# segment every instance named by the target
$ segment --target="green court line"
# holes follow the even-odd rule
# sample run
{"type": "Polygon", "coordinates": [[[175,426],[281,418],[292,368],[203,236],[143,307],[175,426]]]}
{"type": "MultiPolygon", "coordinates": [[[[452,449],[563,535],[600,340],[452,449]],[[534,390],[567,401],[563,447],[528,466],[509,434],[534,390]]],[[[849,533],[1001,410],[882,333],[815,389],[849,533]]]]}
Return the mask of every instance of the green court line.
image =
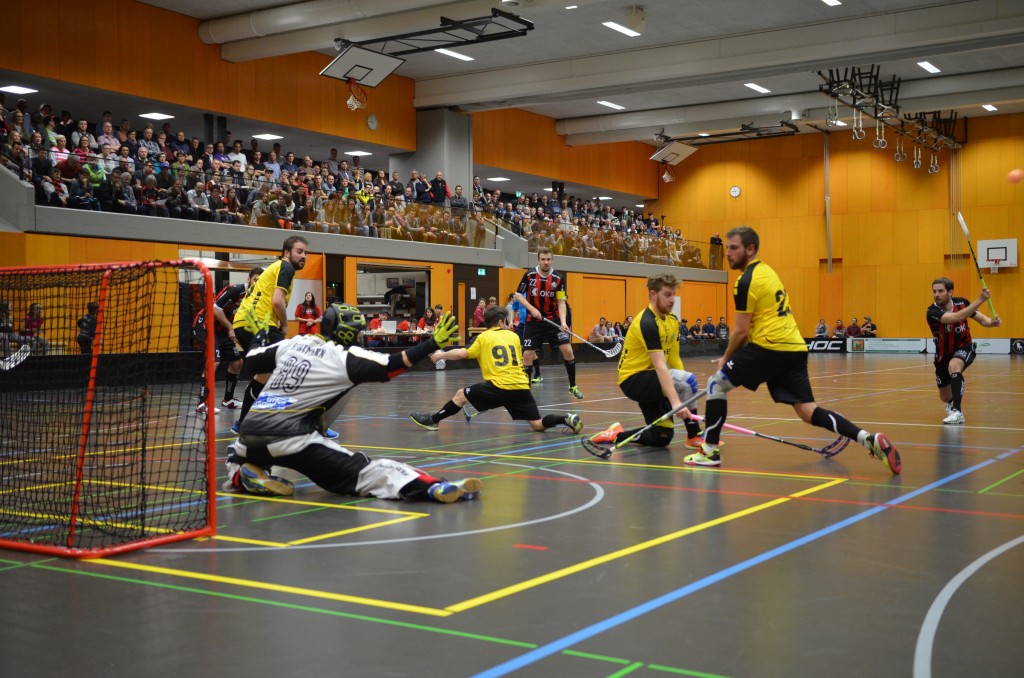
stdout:
{"type": "MultiPolygon", "coordinates": [[[[16,563],[20,567],[27,566],[31,568],[67,574],[81,575],[106,580],[134,584],[243,602],[253,603],[335,617],[380,624],[414,630],[527,649],[537,649],[537,644],[491,636],[365,615],[229,593],[202,589],[161,582],[142,580],[93,571],[77,570],[45,564],[61,559],[53,558],[34,563],[16,563]]],[[[644,662],[632,662],[624,659],[586,653],[567,649],[560,654],[616,664],[630,664],[627,668],[644,666],[644,662]]],[[[694,672],[668,667],[661,667],[657,669],[684,675],[712,678],[728,678],[723,676],[694,672]]],[[[612,675],[626,675],[621,672],[612,675]]],[[[1,559],[0,562],[13,562],[1,559]]],[[[648,665],[653,669],[657,665],[648,665]]]]}
{"type": "Polygon", "coordinates": [[[618,678],[625,676],[634,672],[645,665],[644,662],[635,662],[630,665],[616,672],[609,675],[608,678],[618,678]]]}
{"type": "Polygon", "coordinates": [[[984,494],[989,490],[998,486],[1024,473],[1024,469],[1021,469],[999,481],[989,486],[978,491],[978,494],[984,494]]]}
{"type": "Polygon", "coordinates": [[[322,511],[329,510],[327,507],[313,507],[306,509],[273,516],[268,516],[251,520],[251,522],[260,522],[279,519],[293,516],[322,511]]]}
{"type": "Polygon", "coordinates": [[[647,668],[656,671],[660,671],[680,675],[691,676],[697,678],[729,678],[726,676],[696,671],[687,670],[656,664],[648,664],[647,668]]]}
{"type": "Polygon", "coordinates": [[[630,660],[589,653],[568,649],[561,653],[565,655],[589,659],[610,663],[621,664],[621,665],[630,664],[630,660]]]}

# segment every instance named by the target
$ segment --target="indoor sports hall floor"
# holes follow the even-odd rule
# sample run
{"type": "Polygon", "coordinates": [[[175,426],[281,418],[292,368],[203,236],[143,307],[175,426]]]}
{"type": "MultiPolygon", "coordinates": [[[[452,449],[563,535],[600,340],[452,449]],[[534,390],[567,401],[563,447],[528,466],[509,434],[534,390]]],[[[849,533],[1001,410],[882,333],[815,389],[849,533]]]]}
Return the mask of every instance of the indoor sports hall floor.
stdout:
{"type": "MultiPolygon", "coordinates": [[[[406,461],[455,479],[473,475],[485,480],[481,501],[446,505],[334,497],[298,478],[293,499],[265,499],[223,493],[218,498],[219,536],[88,562],[0,551],[0,675],[9,676],[540,676],[1021,676],[1024,651],[1024,360],[981,355],[967,373],[966,426],[944,428],[930,361],[926,356],[811,356],[812,381],[818,400],[867,428],[886,431],[902,450],[904,473],[896,477],[854,443],[833,460],[773,442],[727,434],[721,470],[685,467],[679,437],[668,452],[635,448],[606,462],[587,455],[574,437],[551,431],[540,435],[496,412],[446,420],[437,433],[420,429],[406,418],[408,410],[438,408],[458,387],[479,379],[478,370],[409,373],[386,385],[363,385],[336,427],[349,447],[406,461]]],[[[544,412],[579,411],[590,434],[616,420],[633,425],[640,415],[616,388],[614,362],[579,366],[584,401],[569,398],[563,368],[549,364],[536,394],[544,412]]],[[[765,390],[732,393],[730,411],[735,424],[810,444],[826,445],[833,437],[797,422],[790,408],[772,405],[765,390]]],[[[224,412],[218,420],[222,453],[233,417],[224,412]]],[[[687,366],[705,378],[711,361],[694,358],[687,366]]]]}

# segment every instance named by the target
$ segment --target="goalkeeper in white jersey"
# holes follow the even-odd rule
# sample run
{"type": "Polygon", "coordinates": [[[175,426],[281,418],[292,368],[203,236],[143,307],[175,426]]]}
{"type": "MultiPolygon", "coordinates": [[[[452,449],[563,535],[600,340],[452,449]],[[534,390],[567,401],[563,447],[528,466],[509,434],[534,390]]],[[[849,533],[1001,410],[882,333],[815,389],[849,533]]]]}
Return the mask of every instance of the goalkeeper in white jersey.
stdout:
{"type": "Polygon", "coordinates": [[[452,341],[459,327],[449,313],[438,322],[432,337],[398,353],[388,355],[353,346],[367,322],[357,307],[332,303],[323,313],[320,335],[301,335],[264,347],[250,349],[245,359],[250,371],[272,374],[241,426],[239,439],[229,448],[227,489],[262,495],[290,496],[294,490],[291,483],[268,472],[273,465],[300,472],[325,490],[340,494],[390,499],[433,500],[446,503],[477,498],[483,484],[476,477],[450,482],[400,462],[387,459],[372,459],[363,453],[350,451],[324,436],[328,426],[339,415],[354,387],[363,382],[386,382],[452,341]]]}

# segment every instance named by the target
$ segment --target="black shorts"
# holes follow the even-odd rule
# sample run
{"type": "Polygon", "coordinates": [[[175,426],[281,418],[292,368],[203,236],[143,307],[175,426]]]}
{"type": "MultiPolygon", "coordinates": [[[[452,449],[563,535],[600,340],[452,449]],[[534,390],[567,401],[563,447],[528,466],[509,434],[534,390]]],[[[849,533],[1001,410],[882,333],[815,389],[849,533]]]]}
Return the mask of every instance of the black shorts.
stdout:
{"type": "Polygon", "coordinates": [[[243,441],[246,446],[246,457],[233,452],[228,460],[239,464],[249,462],[265,468],[275,465],[294,470],[307,477],[321,488],[337,494],[358,496],[357,489],[360,471],[370,463],[370,459],[363,452],[357,452],[350,455],[320,444],[312,444],[293,454],[277,457],[271,456],[261,436],[247,436],[243,435],[243,441]]]}
{"type": "MultiPolygon", "coordinates": [[[[648,370],[631,375],[619,386],[624,395],[638,403],[646,424],[650,424],[668,412],[672,409],[668,399],[664,397],[656,371],[648,370]]],[[[666,425],[671,427],[672,423],[670,419],[666,425]]],[[[692,407],[690,411],[697,411],[692,407]]]]}
{"type": "MultiPolygon", "coordinates": [[[[214,363],[220,363],[223,359],[232,362],[243,359],[242,353],[226,333],[215,332],[214,359],[214,363]]],[[[206,333],[205,327],[198,327],[193,329],[193,344],[196,351],[205,351],[206,333]]]]}
{"type": "Polygon", "coordinates": [[[951,379],[949,371],[949,363],[953,358],[957,358],[963,361],[965,370],[971,365],[976,357],[976,352],[971,348],[966,347],[957,350],[951,355],[940,360],[936,358],[935,363],[936,385],[940,388],[947,386],[951,383],[951,379]]]}
{"type": "Polygon", "coordinates": [[[257,348],[265,346],[272,345],[284,340],[284,335],[278,326],[272,326],[265,332],[259,332],[255,334],[244,328],[236,327],[234,329],[237,340],[246,353],[251,348],[257,348]]]}
{"type": "Polygon", "coordinates": [[[559,328],[544,321],[526,321],[523,339],[523,351],[538,351],[546,340],[553,350],[562,345],[570,343],[570,335],[559,328]]]}
{"type": "Polygon", "coordinates": [[[503,406],[514,420],[520,420],[533,421],[541,419],[538,407],[530,389],[509,390],[500,388],[488,382],[481,382],[465,388],[464,393],[467,399],[474,408],[481,412],[503,406]]]}
{"type": "Polygon", "coordinates": [[[729,359],[722,370],[732,383],[754,391],[763,383],[767,383],[770,394],[775,402],[787,404],[808,403],[815,401],[809,379],[807,367],[808,355],[807,351],[773,351],[755,344],[747,344],[729,359]]]}

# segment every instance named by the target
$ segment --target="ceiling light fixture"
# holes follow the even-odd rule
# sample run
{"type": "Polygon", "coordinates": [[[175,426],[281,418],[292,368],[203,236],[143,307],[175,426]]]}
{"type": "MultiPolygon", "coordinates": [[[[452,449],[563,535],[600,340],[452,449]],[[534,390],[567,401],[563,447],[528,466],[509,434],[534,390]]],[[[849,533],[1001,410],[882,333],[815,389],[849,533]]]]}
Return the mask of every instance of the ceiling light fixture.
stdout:
{"type": "Polygon", "coordinates": [[[745,83],[744,86],[749,88],[762,94],[770,93],[770,90],[755,83],[745,83]]]}
{"type": "Polygon", "coordinates": [[[370,152],[362,151],[344,151],[344,155],[363,157],[364,156],[369,156],[374,155],[370,152]]]}
{"type": "Polygon", "coordinates": [[[989,104],[985,104],[981,107],[987,111],[993,112],[998,110],[996,106],[989,104]]]}
{"type": "Polygon", "coordinates": [[[497,182],[501,182],[510,181],[510,179],[506,177],[489,177],[485,179],[488,181],[497,182]]]}
{"type": "Polygon", "coordinates": [[[544,188],[543,191],[546,192],[553,192],[554,189],[552,188],[544,188]]]}
{"type": "Polygon", "coordinates": [[[836,119],[833,124],[838,127],[842,127],[849,126],[844,121],[837,119],[836,119]]]}
{"type": "Polygon", "coordinates": [[[939,68],[935,67],[934,65],[927,61],[917,62],[917,65],[928,72],[933,74],[941,72],[939,68]]]}
{"type": "Polygon", "coordinates": [[[625,107],[608,101],[600,100],[595,103],[617,110],[625,110],[625,107]]]}
{"type": "Polygon", "coordinates": [[[578,7],[578,5],[567,5],[569,6],[565,6],[566,11],[567,10],[571,10],[579,8],[578,7]]]}
{"type": "Polygon", "coordinates": [[[140,114],[139,113],[139,117],[144,118],[155,120],[162,120],[173,119],[174,116],[166,114],[155,112],[150,113],[140,114]]]}
{"type": "Polygon", "coordinates": [[[283,138],[283,136],[267,133],[262,134],[256,134],[251,136],[254,138],[267,141],[278,140],[283,138]]]}
{"type": "Polygon", "coordinates": [[[697,136],[704,137],[708,137],[711,135],[708,133],[702,132],[697,134],[699,135],[697,136]]]}
{"type": "Polygon", "coordinates": [[[442,48],[434,49],[435,52],[455,58],[464,61],[473,61],[474,58],[454,51],[442,48]]]}
{"type": "Polygon", "coordinates": [[[642,7],[632,6],[629,12],[623,19],[621,23],[612,21],[603,22],[602,25],[630,37],[637,37],[643,34],[646,24],[646,18],[644,9],[642,7]]]}
{"type": "Polygon", "coordinates": [[[1,91],[13,94],[21,95],[33,93],[36,93],[38,90],[15,85],[9,85],[4,87],[0,87],[0,91],[1,91]]]}
{"type": "Polygon", "coordinates": [[[823,3],[829,6],[838,6],[842,4],[840,0],[822,0],[823,3]]]}

